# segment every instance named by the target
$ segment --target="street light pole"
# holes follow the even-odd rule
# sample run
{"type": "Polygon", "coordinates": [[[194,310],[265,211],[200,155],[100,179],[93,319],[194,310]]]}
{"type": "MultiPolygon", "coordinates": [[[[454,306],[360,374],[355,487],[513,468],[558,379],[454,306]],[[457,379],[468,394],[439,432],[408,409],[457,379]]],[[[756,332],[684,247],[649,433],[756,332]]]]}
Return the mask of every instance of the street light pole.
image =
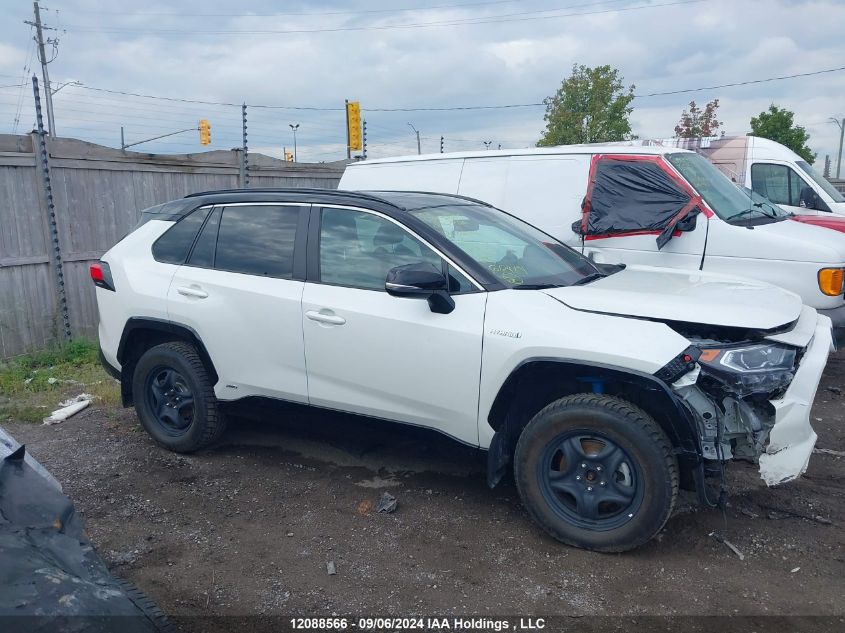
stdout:
{"type": "Polygon", "coordinates": [[[297,162],[297,146],[296,133],[298,128],[300,124],[289,124],[289,127],[293,130],[294,150],[294,162],[297,162]]]}
{"type": "Polygon", "coordinates": [[[409,122],[408,123],[409,127],[413,130],[416,136],[418,155],[421,154],[420,134],[418,130],[409,122]]]}
{"type": "Polygon", "coordinates": [[[843,140],[845,137],[845,117],[840,121],[834,118],[829,119],[836,124],[840,129],[839,149],[838,154],[836,177],[837,179],[841,178],[841,172],[843,149],[843,140]]]}

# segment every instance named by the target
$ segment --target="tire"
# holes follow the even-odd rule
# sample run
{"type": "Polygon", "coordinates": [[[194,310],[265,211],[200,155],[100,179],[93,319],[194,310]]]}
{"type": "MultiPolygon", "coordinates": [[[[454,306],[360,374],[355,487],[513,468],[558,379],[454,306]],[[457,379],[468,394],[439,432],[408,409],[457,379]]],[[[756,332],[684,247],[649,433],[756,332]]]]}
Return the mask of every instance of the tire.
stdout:
{"type": "Polygon", "coordinates": [[[157,443],[173,451],[181,453],[193,452],[209,446],[221,436],[226,427],[226,419],[220,411],[207,371],[194,347],[188,343],[177,341],[160,344],[147,350],[138,361],[133,376],[133,391],[136,410],[142,425],[157,443]]]}
{"type": "Polygon", "coordinates": [[[562,398],[548,405],[533,417],[521,433],[514,456],[515,481],[524,506],[532,518],[550,535],[561,542],[584,549],[605,552],[622,552],[638,547],[657,534],[669,518],[677,497],[679,481],[678,465],[669,440],[657,423],[642,410],[617,397],[597,394],[577,394],[562,398]]]}
{"type": "Polygon", "coordinates": [[[124,579],[115,577],[116,583],[130,602],[134,605],[149,622],[158,633],[178,633],[177,627],[169,620],[167,616],[158,606],[158,605],[132,583],[124,579]]]}

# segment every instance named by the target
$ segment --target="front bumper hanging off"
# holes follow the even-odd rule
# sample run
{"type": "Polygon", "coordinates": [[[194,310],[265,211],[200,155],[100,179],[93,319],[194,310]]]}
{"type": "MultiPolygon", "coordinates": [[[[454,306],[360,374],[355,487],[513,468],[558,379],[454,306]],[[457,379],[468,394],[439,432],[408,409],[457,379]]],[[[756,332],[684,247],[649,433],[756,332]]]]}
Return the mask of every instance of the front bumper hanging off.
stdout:
{"type": "Polygon", "coordinates": [[[806,471],[817,437],[810,423],[810,412],[823,371],[831,349],[832,339],[830,318],[819,314],[814,334],[789,387],[781,398],[769,401],[775,410],[775,421],[769,433],[769,441],[765,451],[759,458],[760,475],[767,485],[772,486],[798,478],[806,471]]]}

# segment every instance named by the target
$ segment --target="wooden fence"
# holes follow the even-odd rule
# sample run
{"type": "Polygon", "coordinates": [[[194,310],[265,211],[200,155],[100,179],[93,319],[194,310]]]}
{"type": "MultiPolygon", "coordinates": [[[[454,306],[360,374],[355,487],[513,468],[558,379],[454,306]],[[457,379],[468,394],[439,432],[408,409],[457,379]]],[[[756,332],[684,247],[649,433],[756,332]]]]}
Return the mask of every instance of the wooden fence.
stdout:
{"type": "MultiPolygon", "coordinates": [[[[73,139],[56,138],[47,140],[56,222],[56,236],[64,271],[65,287],[71,330],[75,336],[96,337],[97,310],[87,267],[137,224],[142,209],[195,192],[239,187],[240,152],[235,150],[183,155],[158,155],[116,150],[73,139]]],[[[61,339],[63,330],[53,258],[55,252],[37,134],[29,135],[0,135],[0,359],[45,347],[61,339]]],[[[300,187],[335,188],[344,170],[344,162],[312,164],[289,163],[263,155],[249,154],[250,187],[300,187]]]]}

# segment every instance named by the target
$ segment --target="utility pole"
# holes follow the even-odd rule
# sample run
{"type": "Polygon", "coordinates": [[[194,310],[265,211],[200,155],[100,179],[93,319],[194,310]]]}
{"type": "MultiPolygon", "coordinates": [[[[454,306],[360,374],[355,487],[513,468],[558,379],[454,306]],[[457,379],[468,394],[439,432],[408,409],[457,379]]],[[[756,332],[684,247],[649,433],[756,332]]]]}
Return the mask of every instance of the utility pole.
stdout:
{"type": "Polygon", "coordinates": [[[289,124],[289,127],[293,130],[294,150],[294,162],[297,162],[297,142],[296,135],[298,128],[300,124],[298,123],[296,124],[289,124]]]}
{"type": "Polygon", "coordinates": [[[350,143],[351,141],[349,131],[349,100],[345,99],[346,126],[346,131],[347,141],[346,145],[347,153],[347,160],[351,160],[351,150],[350,143]]]}
{"type": "Polygon", "coordinates": [[[27,21],[23,22],[36,28],[36,40],[38,47],[39,60],[42,68],[42,76],[44,84],[44,91],[47,113],[49,132],[49,136],[56,136],[54,114],[52,99],[53,92],[50,83],[45,50],[45,42],[43,34],[43,29],[48,28],[42,25],[38,1],[33,1],[34,11],[34,22],[27,21]]]}
{"type": "Polygon", "coordinates": [[[845,117],[841,121],[831,117],[831,121],[838,125],[840,129],[839,149],[838,154],[836,177],[837,179],[841,178],[841,172],[843,149],[843,139],[845,139],[845,117]]]}
{"type": "Polygon", "coordinates": [[[418,155],[421,154],[420,134],[418,130],[409,122],[408,123],[409,127],[413,130],[416,136],[418,155]]]}

